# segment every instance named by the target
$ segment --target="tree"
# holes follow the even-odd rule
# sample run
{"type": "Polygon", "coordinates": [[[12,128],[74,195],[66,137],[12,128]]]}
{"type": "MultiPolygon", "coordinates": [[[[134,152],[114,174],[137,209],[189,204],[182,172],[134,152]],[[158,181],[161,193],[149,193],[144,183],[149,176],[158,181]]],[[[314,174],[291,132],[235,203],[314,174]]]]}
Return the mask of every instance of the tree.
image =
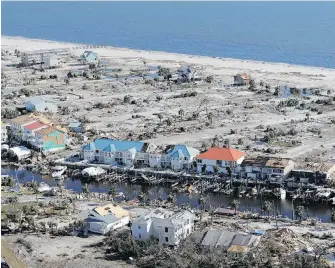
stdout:
{"type": "Polygon", "coordinates": [[[306,114],[307,120],[308,122],[310,119],[310,113],[307,112],[306,114]]]}
{"type": "Polygon", "coordinates": [[[171,126],[172,125],[172,121],[171,118],[168,118],[164,121],[166,121],[167,126],[171,126]]]}
{"type": "Polygon", "coordinates": [[[220,172],[220,167],[217,165],[213,167],[215,173],[218,174],[219,170],[220,172]]]}
{"type": "Polygon", "coordinates": [[[66,85],[69,85],[70,83],[70,78],[65,78],[64,81],[66,85]]]}
{"type": "Polygon", "coordinates": [[[178,112],[178,113],[182,122],[183,118],[183,117],[185,113],[185,111],[181,108],[178,112]]]}
{"type": "Polygon", "coordinates": [[[231,178],[232,174],[232,170],[231,167],[227,166],[226,169],[230,178],[231,178]]]}
{"type": "Polygon", "coordinates": [[[162,114],[159,114],[157,115],[160,121],[160,124],[163,118],[162,114]]]}
{"type": "Polygon", "coordinates": [[[273,203],[272,203],[269,201],[265,201],[263,206],[263,210],[268,214],[268,217],[270,217],[270,213],[273,208],[273,203]]]}
{"type": "Polygon", "coordinates": [[[330,218],[331,222],[335,222],[335,210],[333,207],[332,212],[332,213],[330,218]]]}
{"type": "Polygon", "coordinates": [[[203,164],[201,168],[201,173],[204,174],[206,173],[207,165],[205,164],[203,164]]]}
{"type": "Polygon", "coordinates": [[[146,204],[147,200],[147,195],[143,192],[138,196],[139,198],[139,199],[143,204],[144,206],[146,204]]]}
{"type": "Polygon", "coordinates": [[[36,202],[38,200],[38,196],[37,196],[39,192],[38,190],[39,186],[38,182],[37,181],[33,181],[32,183],[32,187],[33,191],[36,195],[36,202]]]}
{"type": "Polygon", "coordinates": [[[298,216],[299,220],[300,221],[301,221],[303,217],[304,213],[304,207],[302,206],[297,206],[295,210],[295,214],[297,218],[298,216]]]}
{"type": "Polygon", "coordinates": [[[234,199],[231,203],[232,208],[234,209],[236,215],[236,212],[240,204],[240,201],[236,199],[234,199]]]}
{"type": "Polygon", "coordinates": [[[274,94],[275,96],[279,96],[280,88],[281,87],[277,86],[275,88],[274,94]]]}
{"type": "Polygon", "coordinates": [[[263,88],[265,84],[263,81],[260,81],[260,86],[263,88]]]}
{"type": "Polygon", "coordinates": [[[90,194],[90,190],[88,185],[89,184],[85,183],[82,188],[82,190],[83,194],[88,195],[90,194]]]}
{"type": "Polygon", "coordinates": [[[108,193],[112,198],[112,201],[114,201],[114,199],[116,196],[117,194],[116,189],[113,185],[113,187],[111,187],[108,193]]]}
{"type": "Polygon", "coordinates": [[[212,125],[213,123],[213,112],[212,114],[211,112],[207,114],[207,119],[208,119],[210,124],[212,125]]]}
{"type": "Polygon", "coordinates": [[[249,83],[249,90],[250,90],[254,91],[256,89],[256,85],[254,80],[252,78],[249,83]]]}

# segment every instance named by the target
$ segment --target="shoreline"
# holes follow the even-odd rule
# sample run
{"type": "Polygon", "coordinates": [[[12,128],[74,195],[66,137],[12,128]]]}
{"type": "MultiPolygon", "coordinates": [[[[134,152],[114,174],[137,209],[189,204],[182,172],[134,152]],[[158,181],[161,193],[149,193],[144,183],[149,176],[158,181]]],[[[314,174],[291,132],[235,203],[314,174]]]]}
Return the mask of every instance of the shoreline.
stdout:
{"type": "MultiPolygon", "coordinates": [[[[9,36],[1,35],[1,43],[2,47],[5,46],[14,47],[12,46],[21,47],[25,47],[29,43],[39,43],[40,46],[42,42],[47,47],[45,49],[66,48],[72,48],[80,46],[89,46],[96,47],[103,46],[103,49],[107,49],[116,52],[125,52],[129,54],[136,53],[142,53],[136,56],[140,58],[150,59],[150,56],[154,56],[156,61],[157,60],[178,61],[182,62],[184,60],[177,60],[187,58],[191,62],[197,59],[202,61],[206,60],[209,62],[219,61],[215,64],[208,64],[201,62],[194,63],[194,64],[211,65],[215,66],[220,62],[228,62],[236,64],[239,63],[256,65],[257,68],[262,67],[268,67],[260,65],[272,65],[272,67],[301,68],[307,71],[311,71],[311,69],[318,69],[318,71],[326,71],[335,72],[335,68],[330,68],[321,66],[303,65],[281,62],[271,62],[247,59],[228,58],[211,56],[200,55],[196,54],[189,54],[170,52],[153,50],[133,49],[135,48],[118,47],[110,45],[106,45],[102,44],[98,45],[77,43],[71,42],[65,42],[45,39],[22,37],[24,36],[9,36]],[[26,44],[14,43],[10,42],[14,40],[24,42],[26,44]],[[170,59],[163,56],[177,57],[177,59],[170,59]],[[162,57],[158,60],[157,57],[162,57]],[[59,45],[54,47],[53,45],[59,45]]],[[[29,49],[26,49],[27,51],[32,50],[44,49],[41,47],[35,48],[29,46],[29,49]]],[[[262,72],[267,70],[257,69],[255,67],[254,71],[258,71],[262,72]]],[[[129,57],[133,57],[134,55],[129,55],[129,57]]],[[[231,66],[227,66],[228,68],[231,66]]]]}

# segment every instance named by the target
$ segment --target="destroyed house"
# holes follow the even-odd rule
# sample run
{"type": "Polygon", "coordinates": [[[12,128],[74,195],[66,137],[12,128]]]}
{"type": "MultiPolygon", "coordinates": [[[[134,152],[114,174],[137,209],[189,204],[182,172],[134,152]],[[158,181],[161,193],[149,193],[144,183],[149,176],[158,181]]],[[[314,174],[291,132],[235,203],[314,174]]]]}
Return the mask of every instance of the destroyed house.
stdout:
{"type": "Polygon", "coordinates": [[[248,248],[248,249],[258,245],[258,244],[260,240],[260,236],[256,236],[251,234],[246,234],[227,231],[212,229],[211,229],[204,233],[204,234],[201,240],[201,245],[204,247],[216,248],[220,248],[224,250],[228,250],[230,247],[235,246],[240,246],[248,248]]]}
{"type": "Polygon", "coordinates": [[[88,230],[95,233],[104,234],[109,231],[117,229],[122,227],[128,224],[130,219],[129,212],[125,210],[121,207],[113,204],[108,204],[108,205],[97,207],[90,211],[87,219],[86,219],[88,230]]]}
{"type": "Polygon", "coordinates": [[[265,179],[278,182],[286,178],[294,167],[294,162],[290,159],[286,158],[266,157],[260,156],[255,157],[251,157],[247,158],[242,162],[241,167],[240,175],[242,178],[261,179],[265,179]]]}

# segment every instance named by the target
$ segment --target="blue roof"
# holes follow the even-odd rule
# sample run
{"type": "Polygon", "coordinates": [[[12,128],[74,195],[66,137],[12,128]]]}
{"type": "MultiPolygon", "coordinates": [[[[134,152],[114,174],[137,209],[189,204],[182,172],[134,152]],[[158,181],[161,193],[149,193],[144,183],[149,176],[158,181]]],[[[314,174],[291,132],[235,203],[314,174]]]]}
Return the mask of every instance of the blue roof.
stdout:
{"type": "Polygon", "coordinates": [[[180,153],[178,151],[180,150],[182,152],[183,156],[190,158],[190,154],[188,149],[187,146],[183,145],[175,145],[174,148],[168,151],[168,155],[175,158],[178,157],[180,157],[180,153]]]}
{"type": "Polygon", "coordinates": [[[252,234],[263,235],[265,234],[265,231],[263,230],[253,230],[249,232],[252,234]]]}
{"type": "Polygon", "coordinates": [[[108,139],[96,139],[95,141],[83,147],[84,150],[91,150],[91,146],[93,146],[92,150],[93,149],[102,150],[108,152],[112,151],[111,150],[111,146],[109,145],[114,145],[115,149],[118,151],[124,151],[128,150],[132,148],[135,148],[137,152],[141,152],[144,145],[144,143],[143,142],[133,141],[124,141],[108,139]]]}
{"type": "Polygon", "coordinates": [[[23,146],[19,146],[20,149],[26,151],[31,151],[29,149],[23,146]]]}
{"type": "Polygon", "coordinates": [[[70,128],[81,127],[82,123],[78,122],[73,122],[69,124],[68,127],[70,128]]]}

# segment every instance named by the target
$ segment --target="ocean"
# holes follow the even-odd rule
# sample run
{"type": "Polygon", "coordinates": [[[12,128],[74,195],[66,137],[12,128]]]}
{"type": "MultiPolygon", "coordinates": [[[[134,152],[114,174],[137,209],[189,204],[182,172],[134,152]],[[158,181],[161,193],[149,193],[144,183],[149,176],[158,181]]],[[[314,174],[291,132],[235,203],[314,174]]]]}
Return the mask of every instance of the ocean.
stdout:
{"type": "Polygon", "coordinates": [[[130,48],[161,51],[219,57],[278,62],[335,68],[335,2],[46,2],[2,2],[2,35],[46,39],[67,42],[107,45],[130,48]]]}

